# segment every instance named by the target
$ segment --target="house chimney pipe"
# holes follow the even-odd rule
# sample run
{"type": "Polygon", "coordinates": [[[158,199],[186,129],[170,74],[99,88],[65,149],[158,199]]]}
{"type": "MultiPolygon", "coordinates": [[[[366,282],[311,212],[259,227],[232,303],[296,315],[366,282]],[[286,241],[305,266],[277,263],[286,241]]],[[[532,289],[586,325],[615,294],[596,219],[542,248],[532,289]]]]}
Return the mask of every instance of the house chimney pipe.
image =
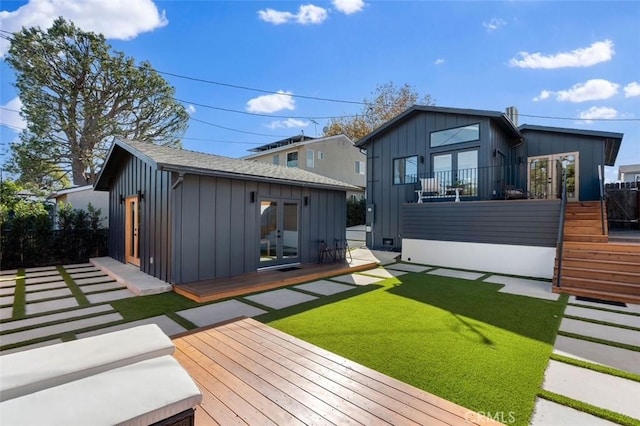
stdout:
{"type": "Polygon", "coordinates": [[[519,114],[517,108],[514,106],[510,106],[506,108],[506,114],[514,124],[516,126],[518,126],[518,120],[519,114]]]}

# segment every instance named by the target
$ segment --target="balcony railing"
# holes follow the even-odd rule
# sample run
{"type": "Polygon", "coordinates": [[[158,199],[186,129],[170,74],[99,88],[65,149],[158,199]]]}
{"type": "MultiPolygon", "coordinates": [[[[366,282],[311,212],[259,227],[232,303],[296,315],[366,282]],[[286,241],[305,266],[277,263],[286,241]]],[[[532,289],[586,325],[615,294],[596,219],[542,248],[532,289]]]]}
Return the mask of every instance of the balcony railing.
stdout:
{"type": "MultiPolygon", "coordinates": [[[[414,185],[407,188],[407,202],[452,201],[457,195],[462,199],[476,200],[521,199],[550,199],[561,198],[561,172],[556,179],[557,170],[549,167],[540,167],[540,163],[524,163],[519,165],[497,166],[452,170],[407,176],[405,181],[414,185]]],[[[567,187],[568,193],[575,192],[575,175],[568,170],[567,187]]]]}

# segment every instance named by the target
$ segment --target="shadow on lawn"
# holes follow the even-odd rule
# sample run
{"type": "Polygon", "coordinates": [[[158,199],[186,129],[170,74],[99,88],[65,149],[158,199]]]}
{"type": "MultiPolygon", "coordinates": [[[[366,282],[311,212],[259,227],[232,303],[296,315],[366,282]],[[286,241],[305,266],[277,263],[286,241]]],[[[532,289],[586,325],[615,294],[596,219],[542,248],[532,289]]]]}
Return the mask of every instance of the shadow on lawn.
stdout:
{"type": "Polygon", "coordinates": [[[514,333],[553,345],[566,303],[566,298],[560,298],[557,302],[497,292],[503,285],[482,282],[419,274],[407,274],[396,278],[400,282],[388,289],[389,293],[414,300],[450,312],[462,325],[465,329],[479,336],[484,344],[493,345],[492,341],[467,319],[472,319],[495,326],[514,333]]]}

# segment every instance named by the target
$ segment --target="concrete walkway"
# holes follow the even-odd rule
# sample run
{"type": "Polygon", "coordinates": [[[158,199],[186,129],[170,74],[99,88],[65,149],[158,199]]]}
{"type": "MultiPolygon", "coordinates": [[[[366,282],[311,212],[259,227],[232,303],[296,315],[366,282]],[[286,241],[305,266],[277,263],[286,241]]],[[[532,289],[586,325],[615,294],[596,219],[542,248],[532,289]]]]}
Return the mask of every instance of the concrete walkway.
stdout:
{"type": "MultiPolygon", "coordinates": [[[[584,303],[572,297],[564,313],[553,352],[566,357],[631,373],[640,374],[640,351],[613,346],[611,342],[635,346],[640,350],[640,317],[634,314],[637,310],[637,306],[616,307],[608,304],[593,302],[584,303]],[[580,337],[598,339],[599,343],[582,339],[580,337]],[[600,325],[591,321],[607,322],[600,325]],[[562,335],[569,332],[573,337],[562,335]]],[[[640,382],[588,369],[563,362],[550,360],[544,378],[543,389],[560,395],[636,419],[640,422],[640,382]]],[[[531,422],[534,426],[551,424],[556,425],[609,425],[613,423],[582,411],[542,399],[538,399],[531,422]]]]}

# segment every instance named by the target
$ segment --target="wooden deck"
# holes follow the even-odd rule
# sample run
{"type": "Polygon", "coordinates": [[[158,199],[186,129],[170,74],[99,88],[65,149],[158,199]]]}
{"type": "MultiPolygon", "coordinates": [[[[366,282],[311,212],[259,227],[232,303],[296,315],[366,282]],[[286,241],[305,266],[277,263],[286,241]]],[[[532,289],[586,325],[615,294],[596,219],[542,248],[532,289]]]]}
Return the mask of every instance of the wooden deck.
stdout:
{"type": "Polygon", "coordinates": [[[298,284],[319,279],[376,268],[378,264],[374,262],[358,261],[354,259],[352,263],[344,262],[296,265],[295,269],[289,270],[285,264],[280,269],[286,270],[273,269],[258,271],[235,276],[187,283],[172,286],[175,292],[199,303],[208,302],[286,286],[298,284]]]}
{"type": "Polygon", "coordinates": [[[262,425],[332,424],[340,425],[355,424],[371,425],[384,424],[402,425],[406,424],[439,425],[500,424],[472,411],[404,383],[250,319],[243,319],[223,325],[175,338],[176,351],[174,356],[195,380],[203,394],[203,401],[196,409],[196,425],[222,425],[239,424],[262,425]]]}

